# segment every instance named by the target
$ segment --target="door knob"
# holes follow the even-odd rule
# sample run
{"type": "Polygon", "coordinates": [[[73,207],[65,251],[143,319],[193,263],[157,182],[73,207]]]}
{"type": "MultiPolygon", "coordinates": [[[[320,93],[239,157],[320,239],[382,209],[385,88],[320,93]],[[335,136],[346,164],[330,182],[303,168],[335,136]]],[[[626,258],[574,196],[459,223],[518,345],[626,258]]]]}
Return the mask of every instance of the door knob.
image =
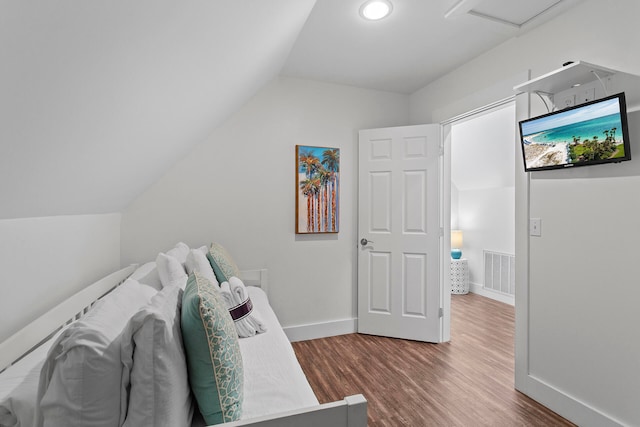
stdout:
{"type": "Polygon", "coordinates": [[[360,242],[362,246],[366,246],[369,243],[375,243],[372,241],[370,241],[365,238],[362,238],[360,241],[360,242]]]}

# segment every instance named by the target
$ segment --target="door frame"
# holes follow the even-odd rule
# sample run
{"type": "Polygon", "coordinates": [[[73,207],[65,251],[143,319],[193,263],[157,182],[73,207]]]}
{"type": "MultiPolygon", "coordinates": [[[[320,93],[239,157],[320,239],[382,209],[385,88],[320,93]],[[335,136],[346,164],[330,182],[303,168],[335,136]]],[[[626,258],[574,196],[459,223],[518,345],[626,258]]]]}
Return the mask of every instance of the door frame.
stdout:
{"type": "MultiPolygon", "coordinates": [[[[516,109],[516,120],[518,115],[517,110],[517,96],[513,95],[463,113],[441,122],[443,135],[444,153],[443,160],[444,164],[442,168],[444,176],[442,177],[444,198],[444,208],[443,219],[448,218],[443,227],[445,244],[443,251],[443,268],[446,267],[446,262],[450,259],[447,255],[450,251],[451,199],[452,140],[451,136],[452,126],[465,120],[474,118],[477,115],[490,112],[508,105],[513,105],[516,109]]],[[[446,297],[443,301],[445,313],[450,312],[451,296],[451,285],[450,272],[446,273],[448,291],[446,297]]],[[[515,162],[520,159],[516,149],[515,162]]],[[[450,323],[450,315],[445,319],[450,323]]],[[[516,168],[520,165],[516,163],[516,168]]]]}
{"type": "MultiPolygon", "coordinates": [[[[529,358],[529,313],[529,259],[530,255],[529,246],[528,224],[530,215],[530,174],[523,171],[521,155],[517,150],[513,160],[516,166],[515,181],[516,194],[515,199],[515,239],[516,275],[515,318],[515,389],[521,392],[564,416],[580,417],[602,423],[607,421],[601,415],[558,390],[551,387],[530,373],[529,358]]],[[[521,120],[529,117],[533,96],[527,92],[514,94],[514,87],[531,79],[531,69],[526,69],[521,72],[501,77],[494,85],[469,93],[458,91],[444,102],[432,101],[425,113],[431,122],[441,123],[445,126],[457,117],[462,117],[464,112],[481,106],[490,104],[496,100],[507,97],[515,97],[516,107],[516,119],[521,120]]],[[[445,145],[445,155],[448,150],[445,145]]]]}
{"type": "MultiPolygon", "coordinates": [[[[443,155],[442,160],[442,205],[441,209],[443,222],[441,226],[444,232],[442,254],[442,264],[444,283],[445,288],[442,293],[442,306],[444,311],[443,322],[443,334],[447,331],[447,336],[443,337],[443,341],[450,341],[451,305],[451,295],[450,258],[448,255],[451,249],[451,242],[450,238],[451,230],[451,196],[452,140],[451,136],[452,126],[457,123],[483,113],[511,104],[518,108],[516,95],[512,95],[487,104],[482,106],[454,116],[440,122],[442,130],[443,155]]],[[[517,152],[514,161],[519,159],[517,152]]],[[[516,229],[519,225],[516,221],[516,229]]]]}
{"type": "Polygon", "coordinates": [[[443,309],[443,315],[441,325],[442,329],[441,332],[442,342],[449,342],[451,338],[450,328],[451,324],[451,259],[450,255],[451,251],[451,122],[441,123],[441,139],[443,156],[441,156],[441,202],[440,211],[441,213],[440,224],[443,234],[441,241],[441,306],[443,309]]]}
{"type": "MultiPolygon", "coordinates": [[[[516,270],[515,315],[515,345],[514,388],[531,397],[532,393],[532,383],[529,373],[529,350],[528,346],[529,334],[529,237],[528,232],[530,175],[522,170],[522,160],[517,149],[514,156],[515,168],[515,266],[516,270]]],[[[528,118],[530,109],[530,93],[521,93],[512,95],[442,121],[445,145],[445,166],[448,170],[448,175],[444,179],[448,180],[449,215],[450,217],[451,153],[451,126],[456,122],[507,103],[514,103],[516,112],[516,121],[528,118]]],[[[527,81],[531,71],[527,71],[521,79],[527,81]]],[[[535,399],[544,403],[542,399],[535,397],[535,399]]],[[[516,140],[514,144],[518,143],[516,134],[516,140]]]]}

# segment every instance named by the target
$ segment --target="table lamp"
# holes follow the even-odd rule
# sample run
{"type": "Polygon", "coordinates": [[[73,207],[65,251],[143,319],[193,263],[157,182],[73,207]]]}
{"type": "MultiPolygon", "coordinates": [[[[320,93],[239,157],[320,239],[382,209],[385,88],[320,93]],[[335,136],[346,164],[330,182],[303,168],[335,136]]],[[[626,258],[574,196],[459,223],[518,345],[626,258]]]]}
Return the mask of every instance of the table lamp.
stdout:
{"type": "Polygon", "coordinates": [[[460,230],[451,230],[451,259],[460,259],[462,254],[461,249],[463,245],[463,232],[460,230]]]}

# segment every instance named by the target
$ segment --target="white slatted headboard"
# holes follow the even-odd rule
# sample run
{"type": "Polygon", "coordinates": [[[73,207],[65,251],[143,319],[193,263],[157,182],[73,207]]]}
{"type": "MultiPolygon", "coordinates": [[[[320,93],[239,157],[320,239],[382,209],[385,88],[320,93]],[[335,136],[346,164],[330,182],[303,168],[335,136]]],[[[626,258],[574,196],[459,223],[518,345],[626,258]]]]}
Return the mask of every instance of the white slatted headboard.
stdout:
{"type": "Polygon", "coordinates": [[[53,308],[11,336],[0,344],[0,372],[27,354],[39,344],[48,338],[68,323],[81,317],[98,299],[123,282],[137,268],[137,264],[133,264],[107,276],[88,286],[53,308]]]}
{"type": "MultiPolygon", "coordinates": [[[[0,372],[23,357],[39,344],[50,337],[63,326],[81,317],[96,301],[121,283],[134,272],[138,265],[133,264],[107,276],[88,286],[53,308],[11,336],[0,344],[0,372]]],[[[247,286],[260,286],[268,296],[268,271],[264,269],[240,271],[240,277],[247,286]]]]}
{"type": "Polygon", "coordinates": [[[254,270],[248,270],[240,271],[240,278],[246,286],[256,286],[262,288],[265,293],[269,296],[268,281],[268,269],[256,269],[254,270]]]}

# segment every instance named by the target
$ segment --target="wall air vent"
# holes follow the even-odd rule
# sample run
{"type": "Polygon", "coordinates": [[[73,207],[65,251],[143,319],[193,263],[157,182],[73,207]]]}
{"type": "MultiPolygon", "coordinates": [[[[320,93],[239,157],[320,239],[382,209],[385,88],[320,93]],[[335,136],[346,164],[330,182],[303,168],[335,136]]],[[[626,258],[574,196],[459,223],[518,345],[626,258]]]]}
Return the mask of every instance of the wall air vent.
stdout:
{"type": "Polygon", "coordinates": [[[484,250],[484,289],[509,295],[515,295],[515,256],[511,254],[507,254],[484,250]]]}

